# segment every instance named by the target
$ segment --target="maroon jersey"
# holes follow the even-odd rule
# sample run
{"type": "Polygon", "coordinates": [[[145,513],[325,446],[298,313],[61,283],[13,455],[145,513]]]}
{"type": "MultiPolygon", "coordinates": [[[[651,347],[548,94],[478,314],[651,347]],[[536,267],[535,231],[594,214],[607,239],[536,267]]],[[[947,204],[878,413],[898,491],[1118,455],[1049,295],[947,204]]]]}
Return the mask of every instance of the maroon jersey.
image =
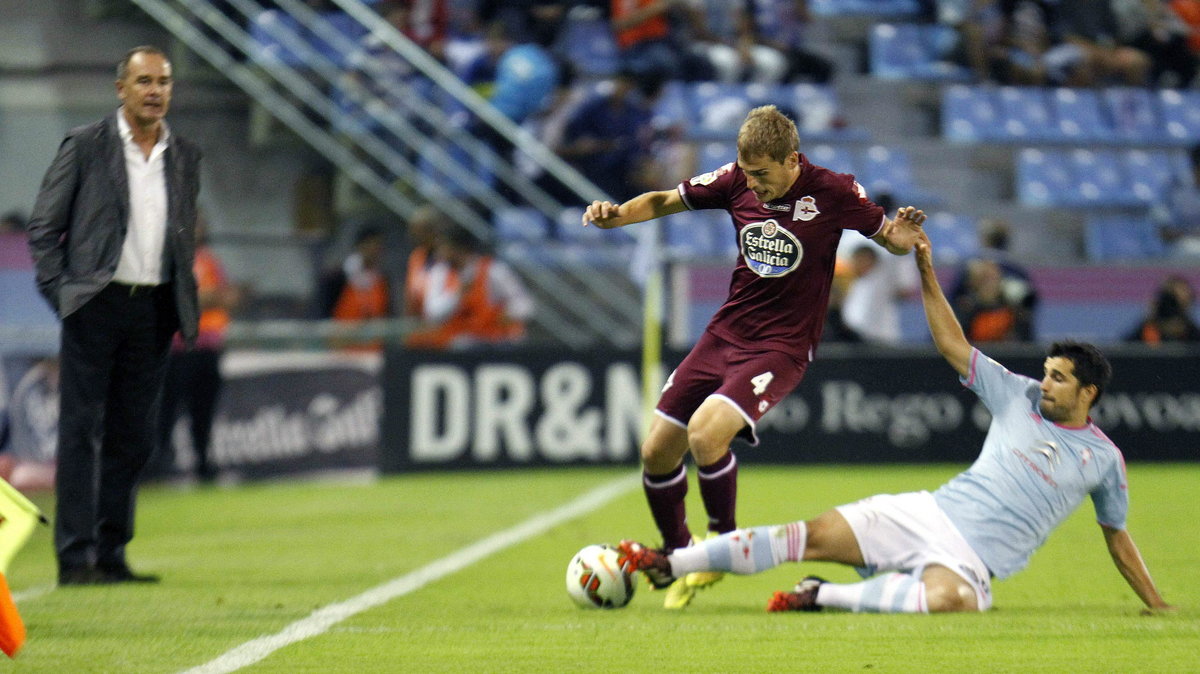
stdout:
{"type": "Polygon", "coordinates": [[[739,245],[740,256],[731,278],[729,296],[705,329],[742,348],[781,350],[805,361],[810,360],[822,333],[836,259],[836,252],[843,229],[853,229],[870,238],[883,228],[884,210],[868,199],[864,191],[851,175],[836,173],[811,163],[800,154],[801,174],[783,199],[762,203],[747,186],[745,175],[734,162],[680,184],[678,189],[689,210],[724,209],[731,214],[739,245]]]}

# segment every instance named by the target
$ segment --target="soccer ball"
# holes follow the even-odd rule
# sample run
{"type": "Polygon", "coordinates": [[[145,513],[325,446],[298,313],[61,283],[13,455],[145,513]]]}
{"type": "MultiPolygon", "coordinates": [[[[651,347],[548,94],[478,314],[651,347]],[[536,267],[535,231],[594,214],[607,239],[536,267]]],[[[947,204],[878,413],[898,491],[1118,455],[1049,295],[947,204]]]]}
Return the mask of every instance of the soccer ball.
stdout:
{"type": "Polygon", "coordinates": [[[634,595],[636,571],[629,572],[621,568],[619,561],[619,553],[615,548],[601,544],[593,544],[585,547],[572,558],[566,571],[566,583],[568,594],[576,604],[583,608],[619,608],[625,606],[634,595]]]}

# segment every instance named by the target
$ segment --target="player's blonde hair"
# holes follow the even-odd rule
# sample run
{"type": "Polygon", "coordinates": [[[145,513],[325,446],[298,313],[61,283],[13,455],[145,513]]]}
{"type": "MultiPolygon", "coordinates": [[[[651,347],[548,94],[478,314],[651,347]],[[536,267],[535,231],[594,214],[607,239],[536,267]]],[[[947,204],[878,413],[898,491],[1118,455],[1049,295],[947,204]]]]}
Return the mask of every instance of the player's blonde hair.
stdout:
{"type": "Polygon", "coordinates": [[[783,164],[791,154],[799,151],[799,137],[796,124],[773,105],[765,105],[753,109],[749,112],[739,131],[737,139],[737,152],[740,157],[751,158],[764,156],[783,164]]]}

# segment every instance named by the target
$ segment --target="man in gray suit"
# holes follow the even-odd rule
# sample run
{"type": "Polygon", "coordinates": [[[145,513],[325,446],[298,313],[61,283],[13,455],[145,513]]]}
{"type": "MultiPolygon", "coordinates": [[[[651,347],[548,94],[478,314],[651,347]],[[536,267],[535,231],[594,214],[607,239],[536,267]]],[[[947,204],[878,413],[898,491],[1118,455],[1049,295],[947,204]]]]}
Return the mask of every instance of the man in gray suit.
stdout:
{"type": "Polygon", "coordinates": [[[57,456],[55,544],[61,585],[158,581],[157,576],[133,573],[126,562],[125,548],[133,536],[136,482],[155,445],[155,424],[170,339],[178,329],[190,344],[196,335],[198,315],[193,263],[200,150],[172,132],[165,122],[173,88],[172,67],[162,49],[143,45],[130,50],[117,67],[116,90],[122,106],[111,116],[69,132],[44,178],[27,228],[40,291],[62,320],[60,421],[57,456]]]}

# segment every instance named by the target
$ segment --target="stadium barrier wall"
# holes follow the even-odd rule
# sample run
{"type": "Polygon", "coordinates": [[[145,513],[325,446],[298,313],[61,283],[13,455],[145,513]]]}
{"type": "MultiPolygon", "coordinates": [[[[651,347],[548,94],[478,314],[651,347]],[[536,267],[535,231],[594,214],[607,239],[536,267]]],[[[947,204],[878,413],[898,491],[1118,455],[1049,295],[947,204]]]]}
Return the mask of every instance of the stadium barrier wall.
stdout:
{"type": "MultiPolygon", "coordinates": [[[[383,472],[470,468],[637,463],[637,433],[642,417],[638,353],[579,354],[541,350],[435,354],[397,349],[388,351],[384,367],[380,467],[383,472]]],[[[871,350],[823,347],[799,389],[769,412],[758,425],[759,447],[740,449],[738,460],[765,463],[945,462],[970,463],[978,454],[991,415],[932,349],[871,350]]],[[[1192,461],[1200,458],[1200,359],[1194,351],[1157,352],[1135,348],[1115,348],[1109,353],[1116,375],[1093,415],[1128,460],[1192,461]]],[[[1044,356],[1040,349],[1009,347],[988,353],[1015,372],[1040,377],[1044,356]]],[[[677,364],[684,354],[671,352],[666,362],[677,364]]]]}

